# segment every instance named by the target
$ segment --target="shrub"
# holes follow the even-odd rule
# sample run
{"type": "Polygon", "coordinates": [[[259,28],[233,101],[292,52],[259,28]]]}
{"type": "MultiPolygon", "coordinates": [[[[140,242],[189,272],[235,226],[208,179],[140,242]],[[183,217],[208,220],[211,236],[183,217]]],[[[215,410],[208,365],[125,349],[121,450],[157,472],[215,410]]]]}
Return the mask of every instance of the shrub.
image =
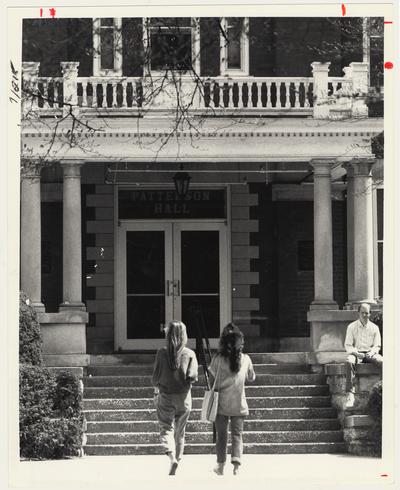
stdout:
{"type": "Polygon", "coordinates": [[[67,371],[62,371],[57,375],[56,380],[57,383],[55,392],[54,403],[54,409],[58,414],[60,416],[69,418],[70,417],[76,417],[80,415],[82,411],[82,393],[80,380],[74,375],[67,371]]]}
{"type": "Polygon", "coordinates": [[[74,418],[50,418],[46,417],[29,426],[29,430],[25,434],[25,438],[21,447],[21,457],[40,459],[59,459],[68,456],[78,456],[80,453],[82,437],[82,416],[74,418]]]}
{"type": "Polygon", "coordinates": [[[20,363],[23,363],[35,365],[41,365],[42,361],[40,327],[35,309],[29,304],[29,299],[25,293],[21,292],[20,294],[19,307],[19,359],[20,363]]]}
{"type": "Polygon", "coordinates": [[[49,417],[53,410],[55,392],[56,388],[56,384],[54,376],[47,369],[40,366],[35,366],[21,365],[19,373],[19,390],[20,412],[20,430],[23,431],[25,426],[32,424],[44,417],[49,417]]]}
{"type": "Polygon", "coordinates": [[[369,397],[367,404],[367,411],[368,415],[372,418],[373,422],[370,433],[370,437],[373,444],[373,451],[376,456],[381,456],[382,438],[382,381],[378,381],[372,388],[370,392],[369,397]]]}

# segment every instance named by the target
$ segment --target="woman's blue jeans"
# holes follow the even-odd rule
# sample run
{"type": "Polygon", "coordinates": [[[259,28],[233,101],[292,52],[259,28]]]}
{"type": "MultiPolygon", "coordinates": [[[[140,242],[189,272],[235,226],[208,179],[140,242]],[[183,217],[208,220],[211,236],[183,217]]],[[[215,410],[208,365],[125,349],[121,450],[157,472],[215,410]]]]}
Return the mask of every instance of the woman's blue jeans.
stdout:
{"type": "Polygon", "coordinates": [[[216,443],[217,463],[225,463],[227,456],[228,430],[229,421],[230,421],[231,441],[231,462],[240,464],[243,451],[243,441],[242,437],[244,421],[245,416],[227,416],[218,414],[215,421],[216,431],[216,443]]]}

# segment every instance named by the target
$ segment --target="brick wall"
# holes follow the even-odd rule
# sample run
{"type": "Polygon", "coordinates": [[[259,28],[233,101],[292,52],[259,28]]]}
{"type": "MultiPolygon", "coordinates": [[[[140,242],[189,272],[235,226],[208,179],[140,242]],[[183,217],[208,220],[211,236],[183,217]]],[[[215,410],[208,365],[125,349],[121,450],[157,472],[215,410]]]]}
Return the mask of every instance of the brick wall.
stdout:
{"type": "MultiPolygon", "coordinates": [[[[309,336],[309,326],[306,319],[306,315],[309,305],[314,300],[314,271],[300,271],[298,267],[298,240],[313,241],[313,202],[277,202],[278,244],[279,307],[280,331],[280,336],[309,336]]],[[[345,239],[345,204],[341,201],[333,203],[332,221],[333,227],[333,263],[334,299],[342,308],[346,295],[346,274],[345,239]]]]}

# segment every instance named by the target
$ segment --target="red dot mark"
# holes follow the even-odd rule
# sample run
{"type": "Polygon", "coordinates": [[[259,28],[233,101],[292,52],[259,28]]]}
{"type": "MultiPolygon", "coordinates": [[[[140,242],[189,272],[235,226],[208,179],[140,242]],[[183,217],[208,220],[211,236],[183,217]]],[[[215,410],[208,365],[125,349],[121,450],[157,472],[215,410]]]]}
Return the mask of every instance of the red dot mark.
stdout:
{"type": "Polygon", "coordinates": [[[56,10],[54,8],[50,8],[49,11],[50,16],[53,18],[56,16],[56,10]]]}
{"type": "Polygon", "coordinates": [[[343,3],[341,6],[342,12],[342,16],[345,16],[346,14],[346,7],[343,3]]]}
{"type": "Polygon", "coordinates": [[[388,477],[388,474],[382,474],[379,476],[384,477],[388,477]]]}
{"type": "Polygon", "coordinates": [[[392,69],[393,67],[393,63],[391,62],[385,62],[384,67],[386,69],[392,69]]]}
{"type": "Polygon", "coordinates": [[[43,15],[43,10],[44,9],[40,8],[40,17],[44,16],[43,15]]]}

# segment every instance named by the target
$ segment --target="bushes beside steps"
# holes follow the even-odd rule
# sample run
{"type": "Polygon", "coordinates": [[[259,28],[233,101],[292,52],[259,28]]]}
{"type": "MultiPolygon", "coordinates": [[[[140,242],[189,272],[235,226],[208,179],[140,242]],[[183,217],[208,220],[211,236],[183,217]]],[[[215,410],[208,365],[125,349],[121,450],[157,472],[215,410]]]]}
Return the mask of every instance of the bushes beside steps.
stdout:
{"type": "Polygon", "coordinates": [[[67,371],[60,371],[56,373],[42,366],[40,328],[35,310],[30,305],[26,295],[20,294],[20,343],[19,357],[20,361],[19,380],[19,418],[20,440],[20,457],[31,459],[56,459],[82,455],[83,426],[84,422],[82,410],[82,384],[78,377],[67,371]]]}

